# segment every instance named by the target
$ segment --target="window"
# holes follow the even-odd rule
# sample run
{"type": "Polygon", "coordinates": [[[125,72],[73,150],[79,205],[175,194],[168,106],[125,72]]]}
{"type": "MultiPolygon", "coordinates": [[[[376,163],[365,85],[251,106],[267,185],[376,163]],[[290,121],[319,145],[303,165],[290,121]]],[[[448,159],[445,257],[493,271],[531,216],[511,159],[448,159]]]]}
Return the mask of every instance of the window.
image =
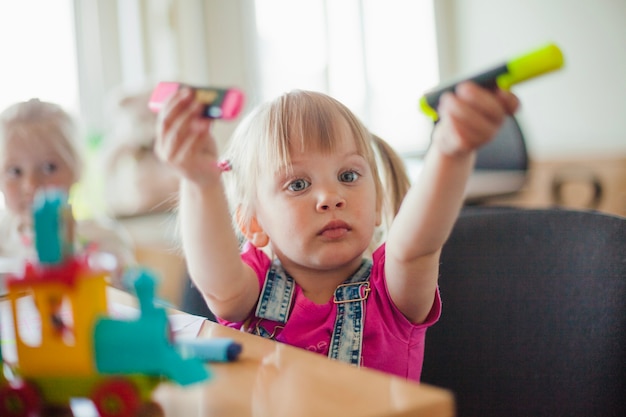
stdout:
{"type": "Polygon", "coordinates": [[[54,102],[62,106],[71,113],[78,113],[78,83],[72,0],[22,0],[0,2],[0,49],[3,53],[2,74],[0,78],[0,109],[4,110],[7,106],[36,97],[42,100],[54,102]]]}
{"type": "Polygon", "coordinates": [[[438,72],[433,1],[397,0],[382,1],[378,0],[255,0],[258,38],[257,51],[261,96],[265,100],[294,88],[311,89],[325,92],[335,97],[352,109],[371,130],[391,143],[400,152],[405,153],[425,150],[430,139],[431,121],[418,112],[418,102],[422,93],[438,83],[438,72]]]}

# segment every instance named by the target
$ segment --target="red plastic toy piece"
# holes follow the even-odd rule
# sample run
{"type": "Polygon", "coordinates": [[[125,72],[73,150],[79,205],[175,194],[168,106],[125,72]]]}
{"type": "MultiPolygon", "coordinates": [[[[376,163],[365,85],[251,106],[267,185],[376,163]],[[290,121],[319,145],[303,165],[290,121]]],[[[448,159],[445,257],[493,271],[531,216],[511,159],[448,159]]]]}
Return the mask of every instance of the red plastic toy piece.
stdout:
{"type": "Polygon", "coordinates": [[[133,417],[140,407],[141,403],[139,395],[133,384],[129,381],[124,379],[111,379],[104,382],[97,387],[92,396],[92,400],[101,417],[133,417]]]}

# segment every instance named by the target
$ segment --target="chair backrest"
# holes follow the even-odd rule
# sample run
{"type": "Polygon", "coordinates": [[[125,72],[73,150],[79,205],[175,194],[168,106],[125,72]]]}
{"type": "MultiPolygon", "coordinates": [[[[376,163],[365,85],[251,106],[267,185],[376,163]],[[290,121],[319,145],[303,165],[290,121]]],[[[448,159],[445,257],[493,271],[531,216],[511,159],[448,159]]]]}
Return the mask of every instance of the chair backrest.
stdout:
{"type": "Polygon", "coordinates": [[[509,116],[505,119],[504,123],[492,141],[478,150],[475,166],[475,170],[491,170],[500,171],[504,170],[527,171],[529,163],[529,158],[525,138],[518,121],[514,116],[509,116]]]}
{"type": "Polygon", "coordinates": [[[590,212],[555,209],[531,210],[508,208],[470,207],[464,210],[443,250],[441,261],[440,288],[443,306],[440,322],[430,328],[426,337],[423,382],[451,389],[456,395],[458,416],[586,416],[626,416],[626,218],[590,212]]]}
{"type": "Polygon", "coordinates": [[[493,140],[478,151],[474,170],[469,180],[466,191],[466,200],[470,203],[476,203],[495,197],[513,194],[521,190],[526,182],[528,176],[529,158],[524,134],[515,116],[508,116],[493,140]]]}
{"type": "MultiPolygon", "coordinates": [[[[475,166],[466,189],[466,202],[474,204],[483,202],[489,198],[515,194],[522,189],[527,180],[529,167],[529,158],[526,141],[523,131],[517,119],[513,116],[508,116],[492,141],[478,150],[475,166]]],[[[427,151],[413,153],[403,153],[403,158],[411,178],[416,178],[423,167],[424,158],[427,151]]]]}

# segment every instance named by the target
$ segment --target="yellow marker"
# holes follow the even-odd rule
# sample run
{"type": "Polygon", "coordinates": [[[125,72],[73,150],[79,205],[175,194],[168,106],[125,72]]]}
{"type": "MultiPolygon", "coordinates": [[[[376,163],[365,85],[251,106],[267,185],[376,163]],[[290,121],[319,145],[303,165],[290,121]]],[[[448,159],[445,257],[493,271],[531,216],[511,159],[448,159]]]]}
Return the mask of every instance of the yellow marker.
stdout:
{"type": "Polygon", "coordinates": [[[447,92],[453,92],[458,84],[465,81],[472,81],[486,88],[499,88],[507,90],[513,85],[529,79],[558,69],[563,66],[563,56],[559,47],[554,44],[549,44],[540,48],[515,58],[481,73],[470,77],[464,78],[426,92],[420,100],[420,107],[423,113],[430,117],[436,122],[439,118],[437,109],[441,95],[447,92]]]}

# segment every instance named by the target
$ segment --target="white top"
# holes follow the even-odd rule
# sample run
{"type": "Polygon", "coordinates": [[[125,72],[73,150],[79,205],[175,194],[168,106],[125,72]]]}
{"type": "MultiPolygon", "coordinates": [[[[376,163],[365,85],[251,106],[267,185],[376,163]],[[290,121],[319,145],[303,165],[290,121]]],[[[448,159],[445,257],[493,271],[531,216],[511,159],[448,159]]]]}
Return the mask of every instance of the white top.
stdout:
{"type": "MultiPolygon", "coordinates": [[[[125,268],[136,263],[134,252],[134,244],[130,236],[122,226],[110,219],[87,219],[76,222],[75,251],[88,251],[90,264],[95,268],[103,269],[111,272],[111,284],[122,289],[121,276],[125,268]]],[[[22,236],[19,230],[17,219],[4,209],[0,213],[0,293],[4,293],[3,277],[7,273],[21,273],[26,261],[37,261],[37,255],[31,238],[22,236]]]]}

